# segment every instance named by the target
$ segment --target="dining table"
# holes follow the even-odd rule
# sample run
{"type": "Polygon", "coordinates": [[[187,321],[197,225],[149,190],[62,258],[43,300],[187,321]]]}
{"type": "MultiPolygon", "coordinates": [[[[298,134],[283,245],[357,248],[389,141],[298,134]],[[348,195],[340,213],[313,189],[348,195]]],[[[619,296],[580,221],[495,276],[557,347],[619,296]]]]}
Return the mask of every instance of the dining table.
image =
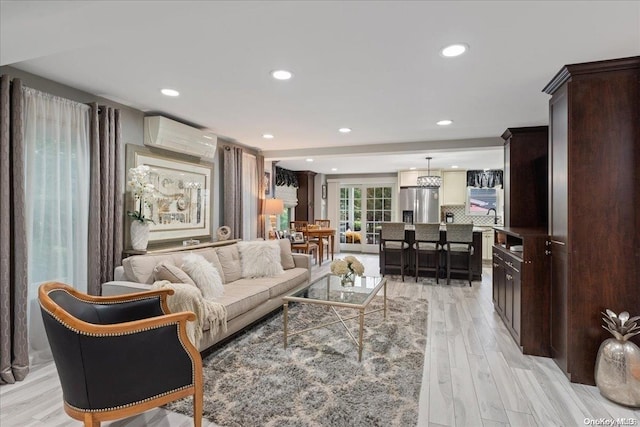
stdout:
{"type": "Polygon", "coordinates": [[[329,251],[331,256],[331,260],[335,259],[334,258],[334,249],[336,229],[330,228],[314,228],[304,231],[307,239],[313,239],[317,238],[320,241],[318,245],[319,246],[318,251],[319,260],[318,262],[320,266],[323,260],[323,256],[324,246],[322,243],[321,239],[325,238],[329,238],[329,251]]]}

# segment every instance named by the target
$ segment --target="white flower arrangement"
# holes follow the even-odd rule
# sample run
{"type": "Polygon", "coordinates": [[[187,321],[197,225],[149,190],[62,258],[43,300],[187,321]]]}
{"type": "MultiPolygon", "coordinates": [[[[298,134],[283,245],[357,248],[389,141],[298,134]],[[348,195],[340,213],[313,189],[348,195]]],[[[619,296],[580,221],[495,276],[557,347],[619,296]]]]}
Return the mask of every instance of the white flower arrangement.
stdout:
{"type": "Polygon", "coordinates": [[[343,259],[339,259],[335,260],[331,263],[330,269],[333,274],[341,276],[348,275],[355,275],[362,276],[364,273],[364,266],[356,257],[352,256],[347,256],[343,259]]]}
{"type": "Polygon", "coordinates": [[[134,197],[134,199],[140,209],[126,212],[127,214],[135,220],[143,223],[150,222],[155,222],[149,218],[145,218],[143,208],[146,204],[145,200],[145,196],[152,196],[155,191],[155,186],[149,182],[150,167],[143,164],[129,170],[129,177],[130,179],[127,184],[134,197]]]}

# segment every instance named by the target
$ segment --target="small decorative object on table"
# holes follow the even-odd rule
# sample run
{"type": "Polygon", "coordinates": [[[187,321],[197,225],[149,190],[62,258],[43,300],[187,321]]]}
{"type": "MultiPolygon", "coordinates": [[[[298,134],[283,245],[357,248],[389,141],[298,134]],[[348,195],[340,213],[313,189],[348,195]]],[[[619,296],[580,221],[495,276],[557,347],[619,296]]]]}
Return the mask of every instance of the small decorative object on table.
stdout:
{"type": "Polygon", "coordinates": [[[337,259],[332,262],[330,268],[332,273],[341,277],[341,285],[344,287],[350,287],[354,286],[355,276],[362,276],[364,273],[364,266],[358,259],[353,256],[347,256],[343,259],[337,259]]]}
{"type": "Polygon", "coordinates": [[[222,226],[217,229],[217,237],[219,241],[229,240],[231,234],[231,230],[230,227],[226,226],[222,226]]]}
{"type": "Polygon", "coordinates": [[[605,314],[603,328],[609,331],[616,338],[608,338],[601,344],[597,356],[595,368],[595,382],[603,396],[617,403],[633,407],[640,407],[640,348],[628,339],[640,333],[639,316],[630,317],[628,312],[622,312],[619,316],[608,308],[605,314]]]}
{"type": "Polygon", "coordinates": [[[131,223],[131,244],[133,249],[138,250],[146,250],[149,238],[149,222],[156,223],[150,218],[145,217],[145,208],[147,204],[145,201],[145,196],[152,196],[155,191],[154,185],[149,182],[150,167],[143,164],[129,170],[129,176],[130,180],[128,184],[133,195],[135,204],[139,210],[129,211],[126,214],[135,220],[131,223]]]}

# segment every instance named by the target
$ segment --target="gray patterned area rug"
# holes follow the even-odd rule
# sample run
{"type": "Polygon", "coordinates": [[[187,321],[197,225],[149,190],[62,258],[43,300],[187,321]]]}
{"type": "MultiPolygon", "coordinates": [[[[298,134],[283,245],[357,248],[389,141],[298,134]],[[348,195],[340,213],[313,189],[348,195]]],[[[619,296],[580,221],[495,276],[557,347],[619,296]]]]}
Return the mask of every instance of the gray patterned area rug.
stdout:
{"type": "MultiPolygon", "coordinates": [[[[427,300],[398,297],[388,300],[388,316],[384,321],[382,311],[365,316],[364,349],[361,363],[357,362],[358,349],[340,323],[290,337],[287,350],[283,350],[283,316],[282,311],[248,330],[211,354],[203,360],[204,380],[204,416],[219,425],[228,427],[281,426],[327,426],[338,427],[367,426],[415,426],[417,422],[419,393],[421,384],[427,327],[427,300]]],[[[289,313],[290,331],[297,331],[335,319],[335,315],[321,307],[304,304],[290,304],[289,313]]],[[[188,398],[167,405],[167,409],[192,416],[192,399],[188,398]]],[[[357,318],[346,322],[356,338],[357,332],[357,318]]],[[[382,308],[382,297],[376,297],[369,309],[382,308]]],[[[341,310],[344,318],[358,313],[354,310],[341,310]]]]}

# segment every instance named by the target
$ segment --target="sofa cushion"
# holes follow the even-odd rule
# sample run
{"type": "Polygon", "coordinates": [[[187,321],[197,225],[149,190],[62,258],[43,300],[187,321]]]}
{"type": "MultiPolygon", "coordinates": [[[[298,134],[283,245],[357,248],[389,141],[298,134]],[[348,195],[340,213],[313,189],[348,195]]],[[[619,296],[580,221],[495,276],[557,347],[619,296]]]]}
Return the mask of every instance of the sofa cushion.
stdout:
{"type": "MultiPolygon", "coordinates": [[[[206,260],[212,264],[219,273],[222,280],[224,284],[224,280],[222,267],[218,258],[215,248],[205,248],[198,250],[192,251],[192,252],[203,256],[206,260]]],[[[176,265],[181,265],[182,259],[181,256],[181,261],[176,262],[176,265]]],[[[181,255],[184,256],[184,254],[181,255]]]]}
{"type": "Polygon", "coordinates": [[[150,255],[136,255],[123,259],[123,265],[126,277],[128,280],[140,283],[153,284],[154,282],[154,276],[153,271],[156,265],[163,261],[167,261],[171,264],[175,264],[172,260],[172,254],[160,254],[150,255]]]}
{"type": "Polygon", "coordinates": [[[224,293],[223,283],[219,273],[214,266],[201,255],[196,253],[188,253],[183,258],[182,268],[193,280],[205,299],[216,299],[224,293]]]}
{"type": "Polygon", "coordinates": [[[168,261],[162,261],[155,266],[153,271],[154,281],[168,280],[171,283],[182,283],[191,285],[196,286],[195,282],[180,268],[172,264],[168,261]]]}
{"type": "Polygon", "coordinates": [[[261,240],[255,241],[241,242],[237,243],[241,262],[243,278],[258,277],[271,277],[279,275],[284,271],[281,264],[280,246],[276,239],[267,241],[261,240]]]}
{"type": "Polygon", "coordinates": [[[260,286],[269,289],[269,298],[274,298],[280,296],[302,284],[306,281],[308,270],[303,268],[292,268],[294,269],[285,270],[282,274],[275,277],[244,278],[237,281],[225,289],[235,286],[260,286]]]}
{"type": "Polygon", "coordinates": [[[244,284],[236,283],[225,285],[225,294],[215,301],[223,304],[227,310],[227,321],[228,321],[256,307],[269,299],[269,288],[256,284],[252,282],[251,284],[244,284]]]}
{"type": "Polygon", "coordinates": [[[283,269],[286,270],[290,269],[295,268],[295,263],[292,254],[291,248],[291,244],[290,240],[285,238],[286,239],[279,239],[278,242],[280,246],[281,264],[283,269]]]}
{"type": "Polygon", "coordinates": [[[237,244],[215,248],[221,267],[221,275],[225,284],[228,284],[241,278],[242,269],[241,268],[240,256],[238,251],[237,244]]]}

